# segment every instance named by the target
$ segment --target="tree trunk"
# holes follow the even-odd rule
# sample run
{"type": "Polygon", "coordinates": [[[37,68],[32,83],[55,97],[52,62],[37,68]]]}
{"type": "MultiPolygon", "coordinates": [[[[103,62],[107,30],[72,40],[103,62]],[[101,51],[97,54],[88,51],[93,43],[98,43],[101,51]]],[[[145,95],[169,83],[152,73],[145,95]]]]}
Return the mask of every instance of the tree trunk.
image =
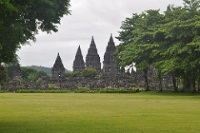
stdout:
{"type": "Polygon", "coordinates": [[[184,77],[183,84],[183,88],[184,92],[188,92],[190,87],[190,82],[189,82],[187,77],[184,77]]]}
{"type": "Polygon", "coordinates": [[[174,91],[175,92],[179,91],[178,90],[177,81],[176,83],[176,78],[173,74],[172,79],[174,91]]]}
{"type": "Polygon", "coordinates": [[[183,89],[185,92],[195,92],[196,91],[195,78],[195,72],[191,71],[189,72],[187,72],[184,77],[184,83],[183,86],[184,84],[183,89]]]}
{"type": "Polygon", "coordinates": [[[143,70],[144,74],[145,86],[145,91],[149,91],[149,87],[148,78],[148,68],[146,68],[143,70]]]}
{"type": "Polygon", "coordinates": [[[195,77],[192,82],[192,92],[196,92],[196,84],[195,77]]]}
{"type": "Polygon", "coordinates": [[[193,69],[190,76],[191,78],[190,82],[191,80],[191,92],[196,92],[196,71],[194,70],[193,69]]]}
{"type": "Polygon", "coordinates": [[[198,69],[197,78],[197,87],[199,93],[200,91],[200,69],[198,69]]]}
{"type": "Polygon", "coordinates": [[[163,90],[162,83],[162,79],[160,71],[159,73],[158,71],[159,75],[158,73],[159,85],[159,91],[162,92],[163,90]]]}
{"type": "Polygon", "coordinates": [[[159,78],[159,91],[162,92],[163,91],[162,84],[162,80],[163,79],[159,78]]]}

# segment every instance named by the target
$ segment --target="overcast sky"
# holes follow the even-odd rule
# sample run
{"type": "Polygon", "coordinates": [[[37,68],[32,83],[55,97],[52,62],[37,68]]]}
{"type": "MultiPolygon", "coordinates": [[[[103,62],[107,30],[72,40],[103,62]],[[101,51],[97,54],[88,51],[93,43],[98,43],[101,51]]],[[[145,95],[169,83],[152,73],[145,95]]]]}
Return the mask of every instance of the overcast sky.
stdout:
{"type": "MultiPolygon", "coordinates": [[[[50,34],[40,33],[36,36],[37,42],[30,42],[30,45],[23,46],[17,53],[20,59],[20,64],[23,66],[27,66],[34,65],[52,67],[55,61],[58,52],[59,52],[64,65],[67,70],[72,70],[72,66],[78,46],[80,45],[84,59],[85,60],[88,49],[91,41],[91,37],[94,36],[95,42],[102,62],[106,47],[111,33],[114,37],[118,36],[118,31],[120,31],[120,27],[122,22],[125,18],[130,17],[134,13],[140,13],[146,10],[151,9],[159,9],[163,12],[169,4],[182,5],[183,1],[181,0],[71,0],[71,5],[70,9],[71,11],[71,15],[65,16],[62,19],[61,23],[58,27],[58,32],[50,34]]],[[[119,44],[118,40],[114,38],[115,46],[119,44]]]]}

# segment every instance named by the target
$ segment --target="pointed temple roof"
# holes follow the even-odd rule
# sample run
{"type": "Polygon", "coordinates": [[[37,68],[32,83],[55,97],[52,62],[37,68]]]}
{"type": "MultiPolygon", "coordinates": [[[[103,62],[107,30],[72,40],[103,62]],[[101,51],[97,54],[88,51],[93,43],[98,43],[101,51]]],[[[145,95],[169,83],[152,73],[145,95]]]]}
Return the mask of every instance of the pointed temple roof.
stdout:
{"type": "Polygon", "coordinates": [[[113,39],[112,34],[111,35],[107,46],[106,51],[104,55],[104,62],[106,63],[110,63],[114,58],[114,56],[113,55],[116,49],[113,39]]]}
{"type": "Polygon", "coordinates": [[[56,60],[53,66],[52,70],[61,70],[65,71],[65,69],[60,56],[58,52],[58,54],[56,60]]]}
{"type": "Polygon", "coordinates": [[[110,38],[108,44],[109,47],[114,47],[115,49],[115,46],[112,35],[111,33],[110,38]]]}
{"type": "Polygon", "coordinates": [[[74,63],[73,61],[73,70],[76,71],[82,71],[85,67],[85,66],[82,54],[80,46],[80,44],[77,50],[77,54],[76,52],[74,63]]]}
{"type": "Polygon", "coordinates": [[[87,53],[88,56],[92,55],[93,56],[97,56],[98,55],[96,46],[93,35],[92,37],[91,44],[90,43],[90,48],[88,50],[88,55],[87,53]]]}
{"type": "Polygon", "coordinates": [[[88,53],[86,57],[86,66],[87,68],[91,68],[96,69],[99,73],[101,71],[101,67],[100,58],[97,52],[96,43],[95,45],[94,37],[92,37],[91,44],[90,43],[90,48],[88,49],[88,53]]]}
{"type": "Polygon", "coordinates": [[[81,55],[82,57],[82,52],[81,51],[80,44],[77,50],[76,56],[81,55]]]}
{"type": "Polygon", "coordinates": [[[93,35],[92,38],[91,42],[90,47],[96,48],[96,44],[95,43],[93,35]]]}
{"type": "Polygon", "coordinates": [[[115,58],[114,59],[114,55],[113,55],[116,49],[113,39],[112,34],[111,34],[106,50],[105,54],[104,54],[103,69],[103,73],[110,74],[117,74],[119,71],[119,66],[115,58]]]}

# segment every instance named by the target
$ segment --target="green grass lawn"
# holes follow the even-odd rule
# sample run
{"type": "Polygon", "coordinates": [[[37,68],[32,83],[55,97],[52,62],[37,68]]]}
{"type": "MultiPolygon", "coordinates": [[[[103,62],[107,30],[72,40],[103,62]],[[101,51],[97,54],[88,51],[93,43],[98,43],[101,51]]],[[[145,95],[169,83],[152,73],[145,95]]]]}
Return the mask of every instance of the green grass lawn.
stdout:
{"type": "Polygon", "coordinates": [[[200,133],[200,96],[196,95],[178,94],[164,94],[153,92],[143,92],[145,93],[121,94],[95,94],[59,93],[0,93],[0,133],[200,133]]]}

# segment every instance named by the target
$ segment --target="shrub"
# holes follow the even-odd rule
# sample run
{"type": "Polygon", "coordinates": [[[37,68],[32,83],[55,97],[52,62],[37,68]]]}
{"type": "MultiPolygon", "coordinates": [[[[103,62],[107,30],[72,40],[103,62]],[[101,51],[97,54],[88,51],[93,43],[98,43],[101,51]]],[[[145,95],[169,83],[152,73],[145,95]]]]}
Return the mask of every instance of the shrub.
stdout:
{"type": "Polygon", "coordinates": [[[79,77],[81,75],[80,71],[75,71],[73,72],[67,72],[65,73],[65,77],[79,77]]]}
{"type": "Polygon", "coordinates": [[[48,88],[54,88],[58,85],[55,84],[48,84],[48,88]]]}
{"type": "Polygon", "coordinates": [[[63,75],[66,77],[72,77],[72,72],[67,72],[63,75]]]}
{"type": "Polygon", "coordinates": [[[67,90],[17,90],[16,93],[68,93],[71,91],[67,90]]]}
{"type": "Polygon", "coordinates": [[[95,77],[97,73],[95,69],[90,68],[86,68],[81,72],[81,76],[84,77],[95,77]]]}
{"type": "Polygon", "coordinates": [[[72,72],[72,75],[70,76],[75,77],[79,77],[81,75],[80,72],[81,71],[76,71],[72,72]]]}

